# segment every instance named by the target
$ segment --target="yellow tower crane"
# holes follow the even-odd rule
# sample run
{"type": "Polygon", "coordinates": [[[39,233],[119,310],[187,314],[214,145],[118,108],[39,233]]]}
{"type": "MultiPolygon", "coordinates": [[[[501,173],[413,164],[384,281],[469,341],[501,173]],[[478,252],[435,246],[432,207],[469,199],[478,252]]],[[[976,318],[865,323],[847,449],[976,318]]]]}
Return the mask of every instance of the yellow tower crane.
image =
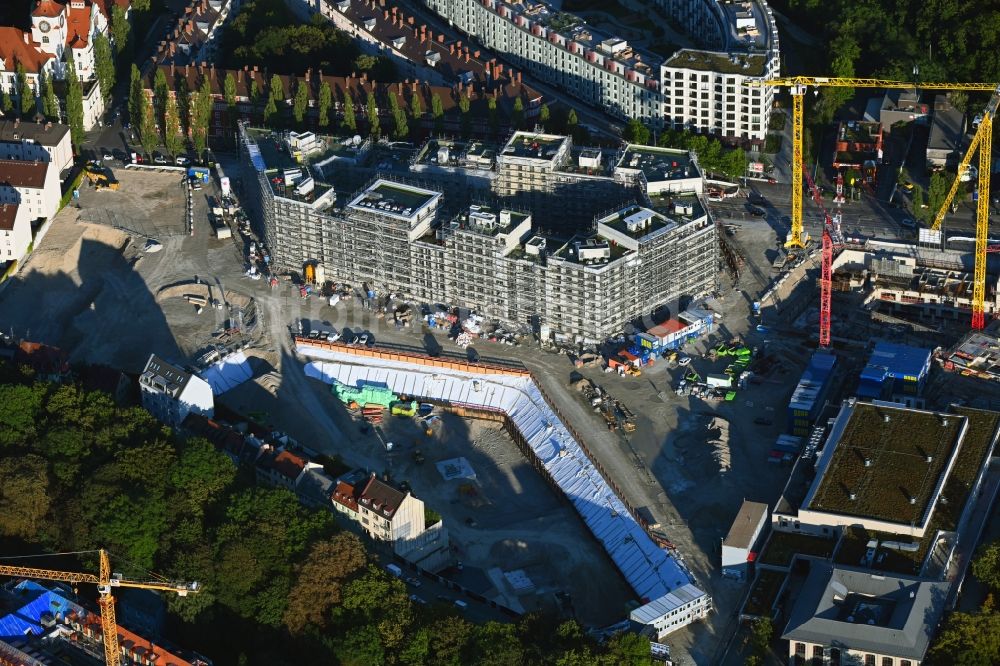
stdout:
{"type": "Polygon", "coordinates": [[[936,215],[932,230],[938,230],[959,185],[961,175],[968,166],[972,156],[978,147],[980,166],[978,176],[979,194],[977,205],[977,228],[972,310],[972,327],[977,330],[984,327],[985,277],[986,252],[988,231],[991,140],[992,123],[1000,97],[1000,86],[995,83],[972,83],[906,82],[869,78],[823,77],[796,76],[765,80],[747,81],[746,85],[781,87],[788,87],[792,97],[792,130],[793,146],[792,167],[791,228],[786,247],[804,247],[809,240],[803,229],[802,210],[803,157],[803,100],[807,89],[825,87],[977,91],[994,92],[974,139],[962,161],[956,178],[944,203],[936,215]]]}
{"type": "Polygon", "coordinates": [[[122,666],[114,604],[114,598],[111,593],[112,587],[126,587],[170,592],[183,596],[200,591],[200,585],[196,583],[157,581],[142,581],[125,579],[120,574],[112,573],[109,558],[104,549],[99,551],[99,575],[0,564],[0,576],[20,577],[33,579],[59,581],[72,584],[85,583],[96,584],[100,596],[98,602],[100,611],[106,666],[122,666]]]}

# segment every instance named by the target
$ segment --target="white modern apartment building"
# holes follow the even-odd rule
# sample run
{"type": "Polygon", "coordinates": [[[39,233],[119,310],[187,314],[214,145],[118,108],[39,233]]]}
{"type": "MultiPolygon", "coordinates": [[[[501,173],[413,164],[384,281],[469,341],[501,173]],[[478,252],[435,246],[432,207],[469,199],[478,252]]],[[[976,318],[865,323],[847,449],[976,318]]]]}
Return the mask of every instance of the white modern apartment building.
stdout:
{"type": "Polygon", "coordinates": [[[214,413],[214,396],[210,385],[201,378],[171,364],[151,353],[143,372],[139,378],[142,405],[159,420],[174,427],[178,427],[189,414],[193,413],[211,417],[214,413]]]}
{"type": "Polygon", "coordinates": [[[633,47],[624,39],[600,33],[577,17],[540,2],[507,2],[503,0],[425,0],[426,5],[458,28],[534,76],[620,118],[638,118],[655,127],[683,128],[712,133],[730,140],[763,140],[774,97],[774,89],[745,86],[748,80],[777,77],[779,66],[778,32],[772,14],[764,0],[659,0],[664,10],[672,13],[681,9],[689,19],[682,22],[698,31],[691,36],[709,50],[683,49],[666,59],[633,47]]]}

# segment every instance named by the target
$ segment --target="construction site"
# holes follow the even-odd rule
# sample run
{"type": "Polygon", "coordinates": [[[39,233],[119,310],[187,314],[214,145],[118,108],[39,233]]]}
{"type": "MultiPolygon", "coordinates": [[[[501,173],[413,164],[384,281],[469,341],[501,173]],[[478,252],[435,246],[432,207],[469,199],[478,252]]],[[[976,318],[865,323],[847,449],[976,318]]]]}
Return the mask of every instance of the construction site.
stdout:
{"type": "MultiPolygon", "coordinates": [[[[984,411],[1000,407],[1000,377],[996,323],[998,272],[989,265],[985,216],[972,234],[947,218],[960,184],[928,229],[885,234],[885,217],[861,230],[872,196],[852,202],[835,170],[833,200],[798,166],[806,190],[763,182],[731,186],[766,214],[746,216],[729,201],[709,202],[696,156],[627,145],[615,154],[575,147],[564,137],[518,132],[502,147],[442,140],[416,149],[243,129],[242,153],[221,160],[235,192],[223,192],[221,180],[195,193],[183,172],[116,170],[113,178],[95,166],[78,201],[61,211],[44,241],[0,294],[13,334],[62,347],[74,358],[139,371],[151,352],[195,370],[242,352],[252,369],[241,385],[220,387],[215,398],[232,420],[287,434],[311,449],[408,486],[441,514],[454,546],[442,575],[473,601],[516,614],[540,609],[579,619],[598,635],[629,626],[688,663],[741,663],[739,618],[784,617],[805,579],[792,570],[797,557],[831,558],[833,564],[936,578],[964,576],[973,530],[997,484],[983,465],[997,426],[984,411]],[[590,207],[586,221],[556,232],[551,212],[517,204],[516,189],[548,188],[562,178],[617,187],[625,200],[590,207]],[[745,563],[722,565],[719,552],[745,499],[771,507],[765,527],[743,543],[745,563]],[[919,456],[923,481],[900,481],[901,460],[919,456]],[[828,517],[845,512],[872,523],[861,532],[828,517]],[[464,187],[442,183],[475,172],[481,186],[464,187]],[[406,168],[375,173],[391,151],[406,168]],[[954,486],[983,488],[975,503],[954,486]],[[481,173],[490,159],[501,164],[490,178],[481,173]],[[220,220],[233,234],[219,238],[220,220]],[[393,399],[372,399],[375,388],[393,399]]],[[[969,164],[983,138],[978,132],[961,164],[969,164]]],[[[988,188],[989,168],[977,171],[979,189],[988,188]]]]}

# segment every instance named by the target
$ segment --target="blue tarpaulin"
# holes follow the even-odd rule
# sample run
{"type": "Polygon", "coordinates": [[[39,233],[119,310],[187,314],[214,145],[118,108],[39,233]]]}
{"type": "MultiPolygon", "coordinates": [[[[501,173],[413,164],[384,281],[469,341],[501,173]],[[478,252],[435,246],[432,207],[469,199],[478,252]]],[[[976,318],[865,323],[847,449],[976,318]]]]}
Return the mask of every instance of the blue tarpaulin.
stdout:
{"type": "Polygon", "coordinates": [[[45,632],[40,620],[44,614],[63,617],[67,614],[74,611],[82,615],[84,611],[79,605],[66,599],[60,595],[33,583],[17,587],[30,601],[12,613],[0,618],[0,639],[11,638],[25,635],[29,633],[40,635],[45,632]]]}

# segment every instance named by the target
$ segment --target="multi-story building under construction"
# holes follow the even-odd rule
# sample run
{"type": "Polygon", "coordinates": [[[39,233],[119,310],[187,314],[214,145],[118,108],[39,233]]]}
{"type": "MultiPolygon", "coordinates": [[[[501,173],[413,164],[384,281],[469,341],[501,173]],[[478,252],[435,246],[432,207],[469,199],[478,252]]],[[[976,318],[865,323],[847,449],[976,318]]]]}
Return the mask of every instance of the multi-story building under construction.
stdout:
{"type": "MultiPolygon", "coordinates": [[[[244,194],[264,237],[276,267],[297,269],[306,263],[320,263],[328,280],[367,285],[381,292],[401,293],[419,301],[455,304],[510,323],[551,330],[581,340],[598,340],[622,330],[625,324],[675,300],[707,294],[714,287],[718,266],[716,231],[700,198],[701,180],[692,157],[684,152],[629,146],[611,161],[597,191],[617,186],[617,196],[605,196],[603,207],[593,199],[590,211],[613,208],[570,232],[554,234],[544,215],[498,203],[473,205],[452,216],[444,214],[441,191],[379,176],[337,208],[331,187],[314,181],[323,171],[305,164],[290,168],[270,168],[259,143],[244,129],[243,149],[257,182],[244,194]],[[615,203],[624,193],[640,195],[630,203],[615,203]]],[[[548,137],[557,150],[572,150],[565,137],[548,137]]],[[[530,192],[526,179],[518,186],[530,192]]],[[[512,141],[523,141],[518,132],[512,141]]]]}

